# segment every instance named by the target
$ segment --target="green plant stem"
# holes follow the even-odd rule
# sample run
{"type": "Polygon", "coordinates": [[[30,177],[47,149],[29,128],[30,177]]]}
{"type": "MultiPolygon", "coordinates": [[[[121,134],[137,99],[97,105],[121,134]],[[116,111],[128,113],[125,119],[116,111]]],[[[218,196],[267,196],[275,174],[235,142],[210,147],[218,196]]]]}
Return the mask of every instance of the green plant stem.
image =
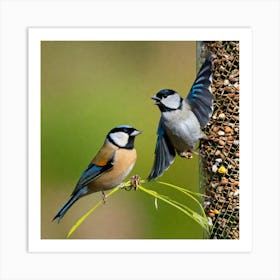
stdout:
{"type": "MultiPolygon", "coordinates": [[[[95,211],[98,207],[104,203],[103,200],[101,200],[92,208],[84,215],[80,218],[70,230],[67,235],[66,238],[70,238],[71,236],[76,230],[84,221],[91,213],[95,211]]],[[[106,199],[107,198],[109,197],[120,189],[121,188],[117,187],[110,192],[106,195],[106,199]]]]}
{"type": "Polygon", "coordinates": [[[202,213],[205,219],[206,218],[207,218],[204,210],[200,201],[195,198],[194,196],[197,196],[202,197],[207,195],[205,195],[193,192],[181,187],[176,186],[172,184],[160,181],[157,182],[157,183],[171,187],[185,194],[194,200],[199,206],[202,213]]]}
{"type": "Polygon", "coordinates": [[[138,186],[138,188],[144,192],[157,198],[161,200],[174,207],[188,216],[198,223],[205,229],[208,231],[209,231],[208,225],[208,221],[203,217],[192,210],[188,207],[167,197],[160,195],[156,192],[151,190],[149,190],[141,186],[138,186]]]}
{"type": "MultiPolygon", "coordinates": [[[[189,191],[183,188],[174,185],[169,183],[161,182],[157,182],[157,183],[168,186],[177,190],[183,193],[187,196],[193,200],[199,205],[202,215],[194,211],[186,205],[171,199],[167,196],[163,196],[155,191],[145,188],[141,185],[138,186],[138,189],[158,199],[163,201],[168,204],[174,207],[195,221],[209,233],[209,228],[208,221],[203,208],[199,200],[194,197],[197,196],[202,197],[203,195],[189,191]]],[[[65,238],[70,238],[72,235],[85,220],[88,216],[94,212],[103,202],[101,199],[97,204],[92,207],[87,213],[80,218],[70,230],[65,238]]],[[[134,188],[131,184],[130,179],[120,187],[116,187],[105,196],[108,198],[122,188],[134,188]]],[[[145,183],[145,180],[141,180],[140,183],[145,183]]]]}
{"type": "Polygon", "coordinates": [[[179,191],[183,192],[183,193],[195,196],[202,197],[204,196],[207,197],[206,195],[194,192],[193,192],[182,187],[179,187],[170,183],[168,183],[160,181],[156,181],[157,183],[171,187],[178,190],[179,191]]]}

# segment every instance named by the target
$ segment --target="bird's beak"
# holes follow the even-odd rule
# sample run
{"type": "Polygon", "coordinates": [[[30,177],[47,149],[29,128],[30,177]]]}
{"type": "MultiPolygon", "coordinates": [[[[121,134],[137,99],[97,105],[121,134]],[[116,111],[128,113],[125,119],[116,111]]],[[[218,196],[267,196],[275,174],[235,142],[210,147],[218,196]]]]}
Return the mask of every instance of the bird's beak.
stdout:
{"type": "Polygon", "coordinates": [[[136,130],[135,130],[129,135],[134,136],[136,136],[142,133],[142,131],[136,130]]]}
{"type": "Polygon", "coordinates": [[[160,98],[155,95],[150,98],[156,101],[155,104],[156,105],[158,105],[160,102],[160,98]]]}

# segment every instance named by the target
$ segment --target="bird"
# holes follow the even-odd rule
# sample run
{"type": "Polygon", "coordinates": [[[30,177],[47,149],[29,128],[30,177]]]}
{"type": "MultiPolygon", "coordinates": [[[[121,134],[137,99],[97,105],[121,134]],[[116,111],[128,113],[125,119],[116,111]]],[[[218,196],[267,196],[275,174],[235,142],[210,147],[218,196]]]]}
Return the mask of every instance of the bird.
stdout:
{"type": "Polygon", "coordinates": [[[130,173],[135,164],[137,157],[136,149],[134,147],[134,138],[142,132],[128,125],[119,125],[110,130],[106,137],[103,145],[90,163],[87,168],[82,174],[75,187],[69,199],[60,209],[53,219],[53,221],[58,219],[58,224],[60,221],[72,205],[80,198],[89,194],[101,191],[104,204],[106,198],[105,191],[121,185],[126,176],[130,173]]]}
{"type": "Polygon", "coordinates": [[[192,153],[195,153],[194,148],[199,139],[208,139],[202,130],[209,122],[213,112],[213,103],[214,97],[211,91],[212,77],[212,54],[209,53],[197,74],[196,78],[186,98],[182,98],[176,90],[168,89],[162,89],[155,95],[151,97],[160,110],[161,114],[157,132],[157,138],[155,150],[154,161],[151,172],[148,177],[148,181],[154,180],[163,175],[163,174],[175,160],[176,153],[180,156],[186,158],[192,158],[192,153]]]}

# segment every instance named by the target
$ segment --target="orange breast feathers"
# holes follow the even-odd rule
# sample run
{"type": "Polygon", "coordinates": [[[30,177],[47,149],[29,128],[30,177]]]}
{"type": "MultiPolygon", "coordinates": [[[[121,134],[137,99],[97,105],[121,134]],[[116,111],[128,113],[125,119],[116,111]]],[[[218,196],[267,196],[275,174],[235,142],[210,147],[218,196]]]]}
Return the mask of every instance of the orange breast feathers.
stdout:
{"type": "Polygon", "coordinates": [[[97,154],[93,159],[91,163],[92,163],[99,166],[104,166],[108,164],[108,162],[110,162],[114,160],[113,158],[114,158],[115,153],[118,149],[118,148],[112,145],[107,145],[105,143],[97,154]]]}
{"type": "MultiPolygon", "coordinates": [[[[137,158],[136,149],[127,150],[129,149],[119,149],[115,151],[114,156],[113,163],[112,161],[113,167],[105,172],[99,177],[92,181],[89,185],[90,188],[94,189],[94,191],[110,189],[117,186],[121,184],[133,168],[137,158]]],[[[96,157],[94,164],[103,163],[100,157],[96,157]]],[[[112,157],[112,152],[111,157],[112,157]]]]}

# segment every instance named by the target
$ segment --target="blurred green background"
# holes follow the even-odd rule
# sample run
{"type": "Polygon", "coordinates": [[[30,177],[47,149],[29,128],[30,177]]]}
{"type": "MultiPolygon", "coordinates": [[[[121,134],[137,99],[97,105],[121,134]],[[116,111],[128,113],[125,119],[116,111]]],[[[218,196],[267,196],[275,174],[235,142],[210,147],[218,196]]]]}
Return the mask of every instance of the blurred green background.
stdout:
{"type": "MultiPolygon", "coordinates": [[[[138,160],[129,177],[136,173],[143,178],[147,177],[152,168],[158,122],[160,113],[150,97],[163,88],[170,88],[176,90],[184,97],[188,92],[196,75],[196,43],[188,41],[172,42],[168,41],[105,41],[41,41],[41,239],[60,239],[65,237],[71,226],[101,198],[101,193],[96,193],[82,198],[72,206],[59,225],[51,220],[68,198],[81,174],[101,146],[108,131],[116,125],[125,124],[131,125],[144,132],[136,138],[135,144],[138,154],[138,160]]],[[[110,197],[105,205],[98,208],[79,228],[71,238],[83,238],[166,239],[193,239],[202,238],[202,228],[177,210],[159,201],[159,209],[155,209],[153,198],[140,191],[126,191],[122,190],[110,197]]],[[[175,162],[160,179],[188,189],[198,192],[198,160],[195,154],[193,159],[188,160],[177,157],[175,162]]],[[[183,196],[153,182],[144,186],[153,189],[160,193],[168,195],[181,201],[183,196]]],[[[189,201],[189,206],[198,211],[198,207],[189,201]]]]}

